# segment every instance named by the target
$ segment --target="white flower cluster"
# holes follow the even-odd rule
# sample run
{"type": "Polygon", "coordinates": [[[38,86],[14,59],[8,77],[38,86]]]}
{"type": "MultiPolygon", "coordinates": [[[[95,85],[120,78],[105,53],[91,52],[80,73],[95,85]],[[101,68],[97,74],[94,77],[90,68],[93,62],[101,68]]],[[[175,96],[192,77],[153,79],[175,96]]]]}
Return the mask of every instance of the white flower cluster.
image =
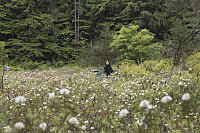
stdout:
{"type": "Polygon", "coordinates": [[[80,128],[83,130],[86,130],[87,127],[84,125],[80,128]]]}
{"type": "Polygon", "coordinates": [[[55,98],[55,93],[53,92],[54,93],[49,93],[48,95],[50,100],[55,98]]]}
{"type": "Polygon", "coordinates": [[[182,96],[182,100],[186,101],[190,99],[190,94],[188,93],[186,93],[182,96]]]}
{"type": "Polygon", "coordinates": [[[12,128],[9,126],[5,126],[7,127],[3,127],[5,132],[6,133],[11,133],[12,132],[12,128]]]}
{"type": "Polygon", "coordinates": [[[60,94],[67,95],[71,94],[69,93],[71,92],[67,89],[62,89],[61,91],[60,89],[60,94]]]}
{"type": "Polygon", "coordinates": [[[178,84],[180,86],[184,85],[184,83],[180,81],[178,84]]]}
{"type": "Polygon", "coordinates": [[[89,129],[93,130],[96,128],[92,127],[89,129]]]}
{"type": "Polygon", "coordinates": [[[39,129],[40,127],[44,132],[46,130],[47,124],[43,122],[44,123],[40,123],[39,125],[39,129]]]}
{"type": "Polygon", "coordinates": [[[119,117],[121,118],[126,117],[129,113],[130,112],[126,109],[122,109],[119,113],[119,117]]]}
{"type": "Polygon", "coordinates": [[[73,117],[71,117],[68,121],[70,124],[75,125],[79,125],[79,122],[77,118],[73,117]]]}
{"type": "Polygon", "coordinates": [[[26,100],[27,99],[23,96],[17,96],[15,99],[15,103],[24,104],[25,104],[26,100]]]}
{"type": "Polygon", "coordinates": [[[141,101],[139,106],[143,108],[150,109],[152,109],[152,105],[149,104],[149,101],[145,100],[141,101]]]}
{"type": "Polygon", "coordinates": [[[15,128],[20,129],[25,128],[24,124],[21,122],[17,122],[14,126],[15,128]]]}
{"type": "Polygon", "coordinates": [[[169,96],[164,96],[161,100],[162,103],[167,103],[173,99],[169,96]]]}

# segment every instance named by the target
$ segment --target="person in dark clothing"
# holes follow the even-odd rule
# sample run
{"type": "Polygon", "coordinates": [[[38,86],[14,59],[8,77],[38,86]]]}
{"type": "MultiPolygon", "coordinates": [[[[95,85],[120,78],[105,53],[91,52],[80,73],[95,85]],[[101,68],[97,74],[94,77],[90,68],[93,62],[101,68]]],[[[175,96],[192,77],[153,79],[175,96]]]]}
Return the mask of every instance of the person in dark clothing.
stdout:
{"type": "Polygon", "coordinates": [[[104,73],[106,73],[106,76],[110,75],[113,71],[112,67],[110,65],[109,61],[106,61],[104,67],[104,73]]]}

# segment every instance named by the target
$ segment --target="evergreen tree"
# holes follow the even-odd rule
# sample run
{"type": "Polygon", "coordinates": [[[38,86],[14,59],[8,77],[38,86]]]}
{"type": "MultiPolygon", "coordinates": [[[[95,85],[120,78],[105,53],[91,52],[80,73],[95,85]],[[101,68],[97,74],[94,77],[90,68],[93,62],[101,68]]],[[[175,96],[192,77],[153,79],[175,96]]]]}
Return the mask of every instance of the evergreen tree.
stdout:
{"type": "Polygon", "coordinates": [[[3,9],[1,10],[4,14],[8,14],[4,19],[7,25],[4,26],[4,36],[8,37],[3,39],[7,42],[6,48],[10,59],[16,62],[33,61],[42,61],[49,60],[54,61],[63,60],[68,61],[73,59],[75,49],[72,42],[73,41],[72,37],[73,35],[72,18],[70,15],[73,7],[69,8],[72,4],[67,1],[63,0],[55,1],[48,0],[42,1],[37,1],[31,0],[29,1],[6,1],[2,6],[3,9]],[[10,32],[5,33],[9,29],[10,32]]]}
{"type": "MultiPolygon", "coordinates": [[[[10,60],[16,63],[31,61],[43,62],[48,60],[53,61],[62,61],[69,62],[77,57],[82,49],[86,47],[96,47],[99,51],[94,53],[101,54],[101,51],[108,46],[112,39],[112,33],[119,31],[122,27],[130,24],[139,25],[140,30],[146,28],[155,35],[155,39],[159,41],[163,41],[163,46],[167,49],[162,53],[166,57],[173,57],[178,62],[193,51],[198,49],[197,44],[196,46],[198,40],[196,38],[199,32],[199,1],[197,0],[148,0],[77,0],[77,8],[79,19],[79,40],[75,43],[75,17],[74,0],[28,0],[0,0],[0,28],[0,41],[6,42],[5,48],[8,54],[10,60]]],[[[108,50],[106,53],[110,53],[108,50]]]]}
{"type": "Polygon", "coordinates": [[[165,43],[164,43],[166,48],[168,52],[167,53],[169,57],[173,57],[175,66],[176,65],[180,65],[178,64],[182,61],[196,49],[200,49],[199,48],[197,37],[198,33],[199,33],[198,28],[198,20],[195,15],[195,13],[192,8],[192,4],[190,0],[179,0],[175,1],[170,1],[167,3],[168,13],[168,18],[171,24],[171,26],[169,30],[169,34],[167,34],[167,39],[166,37],[167,42],[165,43]]]}

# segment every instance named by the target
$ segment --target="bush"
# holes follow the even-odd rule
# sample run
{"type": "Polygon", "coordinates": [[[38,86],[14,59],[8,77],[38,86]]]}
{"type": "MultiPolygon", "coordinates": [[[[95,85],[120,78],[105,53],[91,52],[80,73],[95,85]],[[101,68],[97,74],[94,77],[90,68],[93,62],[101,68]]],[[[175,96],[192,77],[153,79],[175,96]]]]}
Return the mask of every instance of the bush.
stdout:
{"type": "Polygon", "coordinates": [[[6,43],[1,41],[0,42],[0,61],[4,61],[5,60],[7,56],[5,52],[4,47],[6,43]]]}
{"type": "Polygon", "coordinates": [[[198,78],[200,74],[200,61],[199,63],[200,59],[200,52],[197,53],[188,57],[187,62],[187,64],[189,68],[189,72],[192,74],[196,75],[198,78]]]}
{"type": "Polygon", "coordinates": [[[62,67],[66,65],[64,61],[56,61],[58,62],[53,62],[53,66],[57,68],[62,67]]]}
{"type": "Polygon", "coordinates": [[[171,64],[173,64],[173,60],[169,59],[163,59],[161,60],[148,60],[143,63],[144,66],[148,71],[155,72],[158,74],[165,72],[167,72],[173,69],[173,65],[171,64]]]}
{"type": "Polygon", "coordinates": [[[148,75],[152,74],[152,72],[156,74],[162,74],[167,73],[173,69],[173,64],[172,66],[173,62],[172,64],[173,61],[169,59],[164,59],[162,60],[148,60],[146,61],[142,64],[138,65],[133,62],[134,61],[127,61],[126,63],[122,63],[122,66],[120,66],[124,69],[121,71],[125,74],[124,75],[128,76],[135,75],[143,75],[150,74],[148,75]]]}
{"type": "Polygon", "coordinates": [[[23,63],[22,69],[23,68],[27,70],[34,70],[40,67],[41,63],[40,63],[36,61],[34,62],[30,61],[26,63],[23,63]]]}
{"type": "Polygon", "coordinates": [[[139,26],[137,25],[131,25],[128,27],[122,27],[120,31],[113,36],[114,40],[110,45],[113,51],[117,52],[119,54],[118,59],[122,60],[126,59],[131,60],[133,60],[138,64],[142,62],[147,59],[150,59],[152,51],[155,53],[157,53],[157,47],[161,47],[159,43],[154,43],[154,37],[155,35],[148,30],[147,29],[143,29],[139,31],[139,26]]]}
{"type": "Polygon", "coordinates": [[[150,72],[146,70],[144,66],[142,64],[138,65],[133,63],[127,62],[123,63],[122,63],[121,67],[122,69],[122,73],[126,76],[130,77],[134,75],[141,75],[139,76],[143,75],[150,74],[150,72]]]}

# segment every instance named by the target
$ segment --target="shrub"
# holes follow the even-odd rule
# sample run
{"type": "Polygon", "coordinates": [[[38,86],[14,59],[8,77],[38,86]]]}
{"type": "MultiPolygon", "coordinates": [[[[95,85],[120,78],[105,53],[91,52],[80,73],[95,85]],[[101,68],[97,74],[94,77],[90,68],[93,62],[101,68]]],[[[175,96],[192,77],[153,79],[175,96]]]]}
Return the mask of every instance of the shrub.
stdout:
{"type": "Polygon", "coordinates": [[[4,47],[6,43],[1,41],[0,42],[0,61],[4,61],[5,60],[7,56],[5,52],[4,47]]]}
{"type": "Polygon", "coordinates": [[[129,77],[133,75],[138,75],[142,76],[143,75],[150,74],[150,72],[146,70],[144,66],[142,65],[138,65],[133,63],[127,62],[123,63],[122,63],[121,67],[122,69],[123,67],[122,72],[124,75],[129,77]]]}
{"type": "Polygon", "coordinates": [[[165,72],[167,72],[173,69],[173,61],[170,59],[164,59],[160,60],[148,60],[143,63],[144,66],[148,71],[155,72],[158,74],[165,72]]]}
{"type": "Polygon", "coordinates": [[[167,73],[171,70],[173,69],[173,64],[172,66],[173,62],[172,64],[173,61],[169,59],[164,59],[162,60],[148,60],[143,63],[143,64],[138,65],[134,63],[132,62],[134,61],[127,61],[126,63],[122,63],[122,66],[120,66],[124,69],[121,71],[125,74],[124,75],[128,76],[135,75],[142,75],[151,74],[152,72],[158,74],[162,74],[167,73]]]}
{"type": "Polygon", "coordinates": [[[150,59],[151,56],[150,55],[152,50],[155,52],[153,53],[157,53],[155,48],[159,46],[159,43],[154,43],[154,34],[149,31],[150,30],[144,29],[143,29],[139,31],[139,26],[137,25],[131,25],[128,27],[122,27],[120,31],[113,36],[114,40],[110,45],[113,51],[117,52],[119,54],[118,59],[125,60],[123,59],[134,60],[137,64],[147,59],[150,59]]]}
{"type": "Polygon", "coordinates": [[[30,61],[25,61],[27,62],[23,62],[19,64],[19,63],[10,62],[14,69],[15,67],[17,71],[18,70],[23,70],[21,69],[28,70],[33,70],[42,68],[44,66],[42,62],[40,62],[34,61],[36,62],[30,61]]]}
{"type": "Polygon", "coordinates": [[[62,67],[66,65],[64,61],[56,61],[58,62],[53,62],[53,66],[57,68],[62,67]]]}
{"type": "Polygon", "coordinates": [[[188,57],[187,62],[189,68],[189,72],[192,74],[196,75],[198,78],[200,74],[200,61],[199,63],[200,59],[200,52],[197,53],[188,57]]]}

